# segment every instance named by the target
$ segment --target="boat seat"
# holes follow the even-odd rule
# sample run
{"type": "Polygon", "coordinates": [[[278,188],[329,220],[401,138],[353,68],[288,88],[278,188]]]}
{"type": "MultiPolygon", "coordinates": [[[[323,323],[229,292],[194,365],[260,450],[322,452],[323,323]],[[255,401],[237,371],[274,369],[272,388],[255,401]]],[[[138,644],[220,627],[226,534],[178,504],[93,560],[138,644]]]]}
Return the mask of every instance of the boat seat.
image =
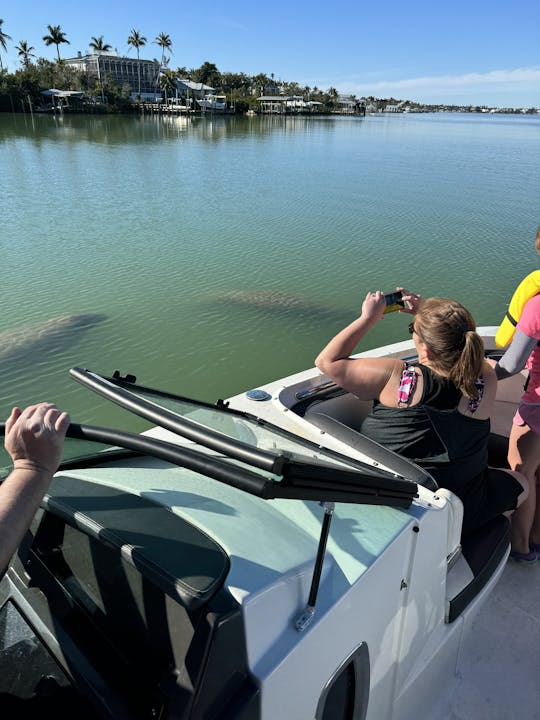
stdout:
{"type": "Polygon", "coordinates": [[[341,395],[313,400],[304,408],[303,416],[311,422],[311,418],[314,414],[322,413],[335,419],[344,425],[360,433],[362,423],[365,417],[369,415],[373,406],[373,401],[362,401],[350,393],[342,393],[341,395]]]}

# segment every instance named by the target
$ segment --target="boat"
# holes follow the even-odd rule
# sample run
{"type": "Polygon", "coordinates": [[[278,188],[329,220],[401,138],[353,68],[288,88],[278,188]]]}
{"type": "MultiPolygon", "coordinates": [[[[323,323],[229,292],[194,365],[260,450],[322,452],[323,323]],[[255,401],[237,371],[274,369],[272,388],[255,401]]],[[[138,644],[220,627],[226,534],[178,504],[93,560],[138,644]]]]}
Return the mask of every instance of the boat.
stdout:
{"type": "MultiPolygon", "coordinates": [[[[210,405],[140,384],[134,375],[116,371],[108,377],[84,368],[71,368],[71,377],[90,391],[149,422],[149,429],[139,433],[108,427],[70,424],[65,457],[27,534],[0,582],[0,708],[26,718],[48,709],[56,718],[196,720],[387,720],[537,717],[539,662],[536,651],[540,614],[537,608],[538,572],[509,565],[509,522],[502,516],[466,541],[461,540],[462,503],[422,469],[360,435],[357,422],[370,409],[312,368],[210,405]],[[486,682],[477,681],[483,653],[492,655],[486,682]],[[523,583],[536,576],[525,618],[523,583]],[[532,675],[529,688],[515,675],[532,675]],[[511,702],[519,703],[519,713],[506,712],[511,702]],[[501,611],[499,588],[506,593],[501,611]]],[[[501,450],[521,388],[519,376],[500,382],[493,426],[493,453],[501,450]]],[[[363,353],[414,359],[414,346],[410,340],[363,353]]],[[[495,328],[480,328],[488,352],[494,352],[495,328]]]]}
{"type": "Polygon", "coordinates": [[[207,94],[200,98],[195,99],[203,112],[224,112],[226,109],[226,95],[207,94]]]}

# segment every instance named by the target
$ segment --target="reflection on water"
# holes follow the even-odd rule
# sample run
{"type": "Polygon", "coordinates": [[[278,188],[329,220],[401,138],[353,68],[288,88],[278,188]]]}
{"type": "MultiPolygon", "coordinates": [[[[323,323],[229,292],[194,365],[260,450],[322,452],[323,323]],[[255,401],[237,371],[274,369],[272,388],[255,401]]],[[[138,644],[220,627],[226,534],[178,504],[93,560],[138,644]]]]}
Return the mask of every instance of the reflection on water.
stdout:
{"type": "MultiPolygon", "coordinates": [[[[127,117],[118,115],[85,115],[55,114],[29,114],[5,115],[0,121],[0,142],[15,138],[24,137],[30,138],[37,142],[50,139],[56,140],[105,144],[130,145],[155,142],[166,139],[174,140],[184,134],[208,141],[216,141],[226,138],[264,137],[277,132],[304,132],[316,123],[330,131],[341,118],[316,118],[304,116],[293,117],[265,116],[259,117],[237,116],[197,116],[177,115],[170,113],[154,114],[150,113],[127,117]]],[[[360,125],[363,118],[355,118],[355,122],[360,125]]]]}
{"type": "MultiPolygon", "coordinates": [[[[2,364],[0,414],[6,415],[10,405],[50,398],[67,407],[77,421],[104,423],[105,417],[127,427],[139,424],[117,408],[104,411],[102,401],[68,379],[68,367],[76,365],[109,374],[116,370],[136,374],[141,383],[212,401],[311,365],[323,342],[358,313],[366,291],[405,285],[428,294],[455,296],[471,308],[481,324],[497,324],[515,282],[538,265],[532,241],[538,225],[540,118],[529,116],[492,116],[450,115],[347,118],[142,115],[138,116],[4,115],[0,115],[3,182],[0,187],[3,310],[0,331],[16,337],[22,327],[45,324],[55,318],[92,313],[106,318],[70,338],[64,335],[46,351],[35,346],[20,359],[2,364]]],[[[407,317],[395,315],[382,321],[366,338],[366,347],[406,338],[407,317]]]]}

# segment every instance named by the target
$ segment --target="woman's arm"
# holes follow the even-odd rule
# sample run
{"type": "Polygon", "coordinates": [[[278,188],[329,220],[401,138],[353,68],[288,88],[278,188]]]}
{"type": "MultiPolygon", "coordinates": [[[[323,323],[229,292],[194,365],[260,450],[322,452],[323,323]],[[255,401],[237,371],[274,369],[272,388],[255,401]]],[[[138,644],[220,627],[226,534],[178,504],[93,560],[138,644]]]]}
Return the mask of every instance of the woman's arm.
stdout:
{"type": "Polygon", "coordinates": [[[506,378],[519,373],[524,367],[529,357],[537,343],[537,339],[526,334],[516,327],[514,336],[510,345],[502,357],[494,367],[498,380],[506,378]]]}
{"type": "Polygon", "coordinates": [[[526,302],[520,317],[511,343],[501,359],[495,366],[497,378],[502,379],[518,373],[525,367],[526,363],[536,344],[540,339],[540,295],[535,295],[526,302]]]}
{"type": "Polygon", "coordinates": [[[355,320],[335,336],[318,355],[315,361],[317,367],[337,384],[362,399],[368,400],[378,398],[394,372],[402,368],[403,363],[395,359],[387,358],[377,358],[353,359],[349,357],[365,334],[382,318],[385,306],[384,295],[380,290],[374,293],[368,293],[363,303],[360,317],[355,320]]]}

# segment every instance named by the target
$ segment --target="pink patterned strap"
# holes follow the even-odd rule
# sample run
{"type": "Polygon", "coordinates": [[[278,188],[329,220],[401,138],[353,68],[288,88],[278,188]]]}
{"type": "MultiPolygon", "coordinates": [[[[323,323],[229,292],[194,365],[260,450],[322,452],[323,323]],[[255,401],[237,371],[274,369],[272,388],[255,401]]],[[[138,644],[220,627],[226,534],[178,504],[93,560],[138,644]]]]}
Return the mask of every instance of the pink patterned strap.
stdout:
{"type": "Polygon", "coordinates": [[[417,380],[417,376],[414,367],[406,365],[402,372],[398,392],[398,402],[405,404],[409,403],[416,386],[417,380]]]}
{"type": "Polygon", "coordinates": [[[472,415],[478,409],[479,405],[482,400],[484,392],[485,386],[485,382],[483,378],[479,378],[475,383],[475,386],[478,392],[478,398],[469,398],[468,407],[469,413],[470,411],[472,415]]]}

